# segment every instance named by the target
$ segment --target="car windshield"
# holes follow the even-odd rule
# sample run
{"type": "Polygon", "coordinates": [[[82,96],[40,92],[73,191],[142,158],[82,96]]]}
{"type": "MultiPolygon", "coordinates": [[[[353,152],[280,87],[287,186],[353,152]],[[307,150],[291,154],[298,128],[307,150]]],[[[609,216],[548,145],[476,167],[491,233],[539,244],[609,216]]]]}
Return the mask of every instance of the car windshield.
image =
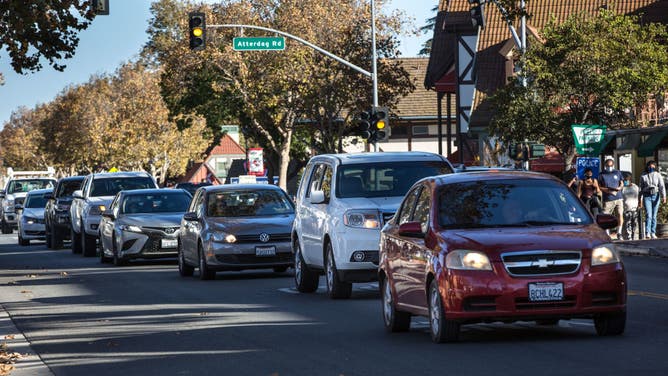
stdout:
{"type": "Polygon", "coordinates": [[[282,215],[294,213],[293,205],[286,194],[278,190],[262,189],[255,190],[233,190],[210,192],[207,196],[207,216],[212,217],[230,217],[261,216],[282,215]]]}
{"type": "Polygon", "coordinates": [[[27,179],[25,180],[14,180],[10,182],[7,191],[8,194],[23,192],[29,192],[38,189],[42,189],[53,188],[54,184],[54,180],[50,179],[27,179]]]}
{"type": "Polygon", "coordinates": [[[175,191],[155,193],[139,194],[132,194],[126,195],[121,205],[121,213],[126,214],[149,213],[171,213],[186,212],[191,200],[191,196],[186,191],[175,190],[175,191]]]}
{"type": "Polygon", "coordinates": [[[336,196],[340,198],[369,197],[383,197],[404,196],[408,190],[415,182],[424,177],[451,173],[452,169],[446,162],[436,161],[416,161],[412,162],[393,162],[358,164],[344,165],[338,166],[336,196]]]}
{"type": "Polygon", "coordinates": [[[131,190],[152,188],[156,188],[156,187],[153,181],[150,177],[120,177],[116,178],[102,178],[93,180],[90,196],[94,197],[105,196],[113,196],[123,190],[131,190]]]}
{"type": "Polygon", "coordinates": [[[59,185],[58,190],[55,197],[71,197],[74,191],[80,189],[83,179],[78,180],[70,180],[64,181],[59,185]]]}
{"type": "Polygon", "coordinates": [[[444,228],[460,228],[534,226],[546,226],[558,224],[589,224],[593,222],[592,218],[571,190],[556,182],[548,180],[509,179],[448,184],[441,188],[438,195],[438,216],[440,226],[444,228]]]}
{"type": "Polygon", "coordinates": [[[44,196],[44,194],[28,194],[26,200],[24,204],[24,208],[45,208],[47,201],[44,196]]]}

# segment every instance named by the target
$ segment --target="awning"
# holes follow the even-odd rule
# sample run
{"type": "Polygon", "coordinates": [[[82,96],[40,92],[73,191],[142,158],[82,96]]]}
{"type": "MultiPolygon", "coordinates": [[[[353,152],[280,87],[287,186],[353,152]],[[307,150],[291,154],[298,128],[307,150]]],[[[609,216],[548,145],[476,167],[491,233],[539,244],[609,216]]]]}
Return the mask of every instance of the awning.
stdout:
{"type": "Polygon", "coordinates": [[[619,136],[617,137],[622,137],[622,144],[618,147],[615,149],[618,151],[631,151],[636,149],[639,145],[641,140],[640,138],[640,134],[628,134],[623,136],[619,136]]]}
{"type": "Polygon", "coordinates": [[[602,154],[606,149],[607,146],[612,142],[613,142],[616,136],[617,135],[606,134],[601,142],[600,149],[599,149],[602,154]]]}
{"type": "Polygon", "coordinates": [[[658,146],[668,134],[668,130],[663,130],[649,135],[643,143],[639,146],[638,151],[638,157],[650,157],[654,155],[654,152],[658,146]]]}

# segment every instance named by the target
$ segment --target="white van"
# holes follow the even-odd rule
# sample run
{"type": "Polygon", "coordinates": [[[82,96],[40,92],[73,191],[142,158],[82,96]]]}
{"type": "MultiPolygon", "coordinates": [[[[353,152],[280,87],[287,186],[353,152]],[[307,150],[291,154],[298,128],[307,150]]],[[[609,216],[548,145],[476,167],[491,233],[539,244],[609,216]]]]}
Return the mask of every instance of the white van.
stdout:
{"type": "Polygon", "coordinates": [[[296,213],[292,236],[296,287],[298,291],[306,293],[317,291],[320,274],[325,274],[328,294],[331,298],[349,298],[352,291],[352,283],[373,281],[377,279],[380,231],[386,221],[392,218],[407,191],[417,180],[429,176],[453,173],[452,165],[443,156],[424,152],[388,152],[382,153],[335,154],[320,155],[312,158],[305,169],[296,197],[296,213]]]}

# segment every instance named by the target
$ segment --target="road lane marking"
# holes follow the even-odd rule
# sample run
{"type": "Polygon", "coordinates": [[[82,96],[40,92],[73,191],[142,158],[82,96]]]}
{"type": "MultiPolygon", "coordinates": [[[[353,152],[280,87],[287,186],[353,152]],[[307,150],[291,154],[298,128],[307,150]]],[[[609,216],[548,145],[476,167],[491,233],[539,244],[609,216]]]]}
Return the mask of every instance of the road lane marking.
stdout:
{"type": "Polygon", "coordinates": [[[655,293],[651,292],[641,291],[637,291],[629,290],[627,294],[629,296],[640,296],[658,299],[664,300],[668,300],[668,294],[655,293]]]}

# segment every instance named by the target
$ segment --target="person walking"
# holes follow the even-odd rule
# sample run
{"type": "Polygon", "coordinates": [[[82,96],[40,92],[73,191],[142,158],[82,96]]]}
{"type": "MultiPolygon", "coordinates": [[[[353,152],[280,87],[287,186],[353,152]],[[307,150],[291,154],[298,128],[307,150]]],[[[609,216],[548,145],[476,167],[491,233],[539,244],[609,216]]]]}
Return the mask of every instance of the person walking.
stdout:
{"type": "Polygon", "coordinates": [[[597,216],[601,209],[601,204],[598,197],[601,193],[598,183],[593,177],[593,170],[587,167],[584,171],[584,179],[578,182],[577,187],[577,194],[578,196],[590,211],[592,215],[597,216]]]}
{"type": "Polygon", "coordinates": [[[646,169],[640,180],[640,189],[641,199],[639,203],[640,207],[645,209],[645,238],[656,239],[656,224],[660,198],[665,205],[666,201],[666,196],[665,185],[662,177],[656,169],[656,163],[650,160],[646,165],[646,169]]]}
{"type": "Polygon", "coordinates": [[[622,192],[624,207],[624,227],[623,236],[625,240],[633,240],[637,232],[640,235],[638,227],[638,208],[639,204],[640,190],[638,186],[632,182],[632,174],[628,172],[622,172],[624,185],[622,192]]]}
{"type": "Polygon", "coordinates": [[[621,172],[615,169],[614,159],[606,159],[604,169],[599,176],[599,184],[600,188],[603,193],[603,209],[604,213],[615,215],[618,219],[617,235],[617,239],[621,239],[621,234],[624,222],[623,215],[623,200],[622,196],[623,180],[621,172]]]}

